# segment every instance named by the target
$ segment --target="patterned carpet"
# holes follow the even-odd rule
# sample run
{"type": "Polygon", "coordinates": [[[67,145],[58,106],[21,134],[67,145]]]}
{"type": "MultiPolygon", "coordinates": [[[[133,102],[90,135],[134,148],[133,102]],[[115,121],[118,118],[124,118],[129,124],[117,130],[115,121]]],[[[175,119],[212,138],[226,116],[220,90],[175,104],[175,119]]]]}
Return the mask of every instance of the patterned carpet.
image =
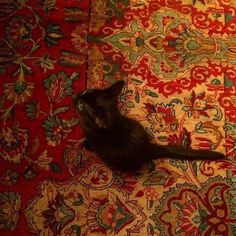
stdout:
{"type": "Polygon", "coordinates": [[[83,236],[92,235],[147,236],[236,236],[236,72],[236,2],[232,0],[105,0],[40,0],[36,1],[22,0],[0,0],[0,95],[0,231],[0,235],[83,236]],[[134,174],[114,172],[104,165],[94,153],[86,151],[81,145],[82,134],[78,117],[71,104],[72,93],[81,91],[85,88],[105,87],[119,79],[123,79],[127,82],[121,95],[119,105],[122,113],[141,122],[155,142],[162,144],[189,146],[198,149],[211,149],[227,154],[227,160],[211,162],[201,161],[156,160],[144,166],[142,170],[134,174]]]}

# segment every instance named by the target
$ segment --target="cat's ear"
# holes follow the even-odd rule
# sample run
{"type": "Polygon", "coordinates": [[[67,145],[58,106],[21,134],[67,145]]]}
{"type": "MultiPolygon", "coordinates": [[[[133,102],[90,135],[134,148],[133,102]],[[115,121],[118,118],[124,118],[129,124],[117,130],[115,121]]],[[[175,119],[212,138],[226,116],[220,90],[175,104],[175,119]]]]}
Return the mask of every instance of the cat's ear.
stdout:
{"type": "Polygon", "coordinates": [[[117,98],[118,98],[118,97],[120,94],[124,86],[125,82],[122,80],[120,80],[114,83],[114,84],[107,88],[107,90],[110,96],[117,98]]]}

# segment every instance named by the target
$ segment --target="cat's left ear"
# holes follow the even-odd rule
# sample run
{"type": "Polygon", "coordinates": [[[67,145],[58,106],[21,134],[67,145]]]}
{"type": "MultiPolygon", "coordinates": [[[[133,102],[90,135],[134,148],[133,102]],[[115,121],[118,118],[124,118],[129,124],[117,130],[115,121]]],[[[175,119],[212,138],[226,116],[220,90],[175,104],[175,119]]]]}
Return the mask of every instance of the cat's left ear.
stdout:
{"type": "Polygon", "coordinates": [[[118,98],[118,97],[120,94],[124,86],[125,82],[126,81],[120,80],[114,83],[114,84],[107,88],[107,90],[110,96],[117,98],[118,98]]]}

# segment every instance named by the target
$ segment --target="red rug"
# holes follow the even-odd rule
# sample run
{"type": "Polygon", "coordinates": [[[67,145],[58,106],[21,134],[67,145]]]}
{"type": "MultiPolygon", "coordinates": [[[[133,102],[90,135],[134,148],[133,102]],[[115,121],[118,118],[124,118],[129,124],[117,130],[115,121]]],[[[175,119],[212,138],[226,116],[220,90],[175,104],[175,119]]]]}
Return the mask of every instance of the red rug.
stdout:
{"type": "Polygon", "coordinates": [[[1,120],[0,127],[0,235],[63,235],[67,236],[108,235],[126,236],[130,235],[167,236],[218,235],[227,236],[236,235],[236,176],[236,65],[236,5],[233,0],[96,0],[90,2],[86,0],[40,0],[36,1],[18,0],[0,0],[0,77],[1,81],[0,92],[1,96],[0,103],[1,120]],[[71,104],[72,93],[81,91],[85,88],[104,87],[120,79],[125,79],[126,85],[120,97],[120,108],[123,114],[134,118],[141,122],[156,142],[163,144],[189,146],[194,148],[216,150],[226,154],[228,160],[212,162],[206,161],[194,162],[171,160],[157,160],[146,165],[135,175],[113,172],[101,162],[95,154],[84,150],[79,142],[83,136],[79,124],[79,118],[71,104]]]}
{"type": "Polygon", "coordinates": [[[66,180],[80,168],[80,158],[75,149],[70,148],[71,139],[81,139],[81,133],[78,124],[78,118],[71,105],[71,94],[84,90],[85,84],[87,53],[87,49],[84,42],[87,31],[89,18],[89,1],[63,1],[46,0],[32,1],[0,0],[0,76],[1,82],[0,91],[1,97],[0,108],[1,112],[0,131],[0,225],[0,229],[4,231],[3,235],[29,235],[23,212],[27,205],[29,200],[35,197],[38,192],[37,186],[43,179],[48,178],[59,181],[66,180]]]}

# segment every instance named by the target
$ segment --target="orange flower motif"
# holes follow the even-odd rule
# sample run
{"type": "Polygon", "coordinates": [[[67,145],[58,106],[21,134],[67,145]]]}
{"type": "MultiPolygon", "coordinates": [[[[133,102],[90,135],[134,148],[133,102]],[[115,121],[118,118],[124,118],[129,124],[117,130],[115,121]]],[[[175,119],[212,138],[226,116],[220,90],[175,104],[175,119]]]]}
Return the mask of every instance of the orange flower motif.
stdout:
{"type": "Polygon", "coordinates": [[[147,200],[152,201],[150,200],[154,201],[157,201],[158,197],[158,193],[156,192],[154,188],[151,187],[149,188],[148,189],[145,194],[146,194],[147,200]]]}
{"type": "Polygon", "coordinates": [[[155,106],[151,104],[147,103],[145,103],[148,114],[148,121],[152,124],[151,126],[151,130],[154,132],[164,132],[162,131],[168,132],[175,131],[178,126],[178,122],[175,116],[175,113],[173,108],[167,104],[168,105],[162,104],[158,104],[155,106]]]}
{"type": "Polygon", "coordinates": [[[197,119],[201,116],[200,115],[204,116],[209,117],[207,111],[209,109],[213,108],[207,101],[206,95],[205,92],[200,94],[197,94],[193,91],[190,97],[188,98],[184,98],[184,105],[182,109],[186,112],[187,112],[188,116],[189,117],[194,116],[192,117],[197,119]]]}

